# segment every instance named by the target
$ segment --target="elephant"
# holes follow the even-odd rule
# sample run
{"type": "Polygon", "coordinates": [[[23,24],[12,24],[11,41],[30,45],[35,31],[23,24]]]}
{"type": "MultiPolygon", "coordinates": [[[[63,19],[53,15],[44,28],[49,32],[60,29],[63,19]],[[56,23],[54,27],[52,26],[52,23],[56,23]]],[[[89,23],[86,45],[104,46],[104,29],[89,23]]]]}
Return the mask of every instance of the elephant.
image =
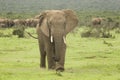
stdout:
{"type": "Polygon", "coordinates": [[[66,35],[76,27],[78,23],[78,19],[74,11],[67,9],[63,9],[65,10],[46,10],[40,13],[40,15],[35,18],[38,19],[39,19],[39,23],[37,24],[36,29],[38,37],[39,48],[40,52],[40,67],[42,68],[46,68],[46,58],[47,56],[48,68],[49,69],[55,69],[57,71],[62,71],[60,72],[64,71],[65,58],[66,48],[66,35]]]}
{"type": "Polygon", "coordinates": [[[13,27],[14,25],[14,24],[13,20],[9,19],[7,21],[8,27],[13,27]]]}
{"type": "Polygon", "coordinates": [[[2,28],[6,26],[5,24],[5,20],[1,18],[0,19],[0,27],[2,28]]]}
{"type": "Polygon", "coordinates": [[[93,18],[92,20],[92,24],[95,25],[101,25],[102,21],[105,21],[105,18],[93,18]]]}
{"type": "Polygon", "coordinates": [[[5,24],[1,23],[0,24],[0,28],[5,28],[7,26],[5,24]]]}
{"type": "Polygon", "coordinates": [[[32,27],[36,27],[37,23],[38,25],[39,19],[29,18],[31,19],[27,19],[25,20],[26,22],[26,26],[32,27]]]}
{"type": "Polygon", "coordinates": [[[32,19],[31,22],[31,27],[36,27],[37,23],[38,25],[39,19],[32,19]]]}
{"type": "Polygon", "coordinates": [[[14,24],[13,20],[9,19],[2,19],[1,17],[0,22],[0,27],[4,28],[8,28],[14,26],[14,24]]]}
{"type": "Polygon", "coordinates": [[[31,24],[32,20],[30,19],[26,19],[25,22],[26,22],[26,26],[31,26],[31,24]]]}
{"type": "Polygon", "coordinates": [[[15,25],[16,26],[21,25],[25,26],[26,23],[25,20],[19,19],[14,19],[13,21],[15,25]]]}

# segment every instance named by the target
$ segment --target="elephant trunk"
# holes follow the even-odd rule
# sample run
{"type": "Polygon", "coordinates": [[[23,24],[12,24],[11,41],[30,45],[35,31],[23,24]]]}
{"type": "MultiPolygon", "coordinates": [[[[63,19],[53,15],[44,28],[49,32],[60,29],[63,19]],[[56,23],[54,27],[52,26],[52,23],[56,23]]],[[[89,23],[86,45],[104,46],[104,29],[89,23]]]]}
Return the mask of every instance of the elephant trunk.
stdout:
{"type": "Polygon", "coordinates": [[[64,51],[65,47],[64,46],[66,45],[65,42],[66,44],[65,37],[61,36],[56,36],[58,37],[54,37],[54,41],[55,45],[54,43],[55,49],[54,48],[55,52],[55,61],[58,62],[63,59],[64,59],[65,55],[64,56],[65,52],[65,49],[64,51]]]}
{"type": "Polygon", "coordinates": [[[54,50],[55,52],[55,56],[54,60],[56,61],[56,71],[61,70],[59,71],[64,71],[64,67],[65,57],[66,46],[65,42],[66,44],[65,37],[61,36],[62,37],[54,37],[54,46],[55,44],[54,50]]]}
{"type": "Polygon", "coordinates": [[[58,38],[56,37],[54,38],[55,40],[55,60],[57,63],[60,59],[60,57],[62,46],[62,42],[63,44],[62,38],[58,38]]]}

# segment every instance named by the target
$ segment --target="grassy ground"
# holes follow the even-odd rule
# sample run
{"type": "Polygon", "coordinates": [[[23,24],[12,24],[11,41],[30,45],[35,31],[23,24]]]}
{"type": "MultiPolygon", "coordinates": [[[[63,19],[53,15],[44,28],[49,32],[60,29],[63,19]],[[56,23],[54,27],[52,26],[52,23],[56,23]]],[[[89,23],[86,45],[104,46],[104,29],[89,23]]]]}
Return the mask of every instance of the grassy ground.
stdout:
{"type": "Polygon", "coordinates": [[[120,35],[116,35],[116,38],[114,39],[106,39],[86,38],[81,38],[79,33],[75,33],[77,34],[69,34],[67,37],[67,51],[66,53],[65,72],[61,73],[63,75],[61,76],[57,75],[55,71],[44,69],[39,68],[39,53],[38,44],[37,40],[30,38],[26,38],[20,39],[16,37],[2,38],[0,38],[0,80],[120,80],[120,35]],[[110,46],[104,43],[103,40],[113,45],[110,46]]]}

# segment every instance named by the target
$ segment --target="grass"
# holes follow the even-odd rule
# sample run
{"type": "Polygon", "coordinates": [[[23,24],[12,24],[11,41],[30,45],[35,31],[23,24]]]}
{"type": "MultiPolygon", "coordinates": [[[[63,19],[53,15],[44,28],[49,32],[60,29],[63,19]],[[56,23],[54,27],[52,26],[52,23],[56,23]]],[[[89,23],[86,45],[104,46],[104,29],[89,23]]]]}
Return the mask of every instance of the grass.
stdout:
{"type": "Polygon", "coordinates": [[[61,76],[57,75],[55,71],[44,69],[39,68],[39,53],[38,42],[36,39],[28,38],[18,38],[15,36],[10,37],[0,38],[0,80],[120,80],[120,35],[116,34],[116,38],[114,39],[106,39],[100,38],[102,39],[92,38],[82,38],[80,37],[80,33],[75,33],[77,34],[69,34],[67,37],[67,51],[66,53],[65,72],[61,73],[63,75],[61,76]],[[103,39],[104,40],[112,44],[114,46],[109,46],[103,43],[103,39]]]}

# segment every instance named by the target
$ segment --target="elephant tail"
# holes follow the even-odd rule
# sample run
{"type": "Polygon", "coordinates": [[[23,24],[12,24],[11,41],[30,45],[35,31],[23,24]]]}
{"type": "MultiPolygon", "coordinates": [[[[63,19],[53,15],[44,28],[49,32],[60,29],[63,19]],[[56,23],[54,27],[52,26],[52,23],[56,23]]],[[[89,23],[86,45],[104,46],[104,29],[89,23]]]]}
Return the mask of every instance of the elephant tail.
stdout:
{"type": "Polygon", "coordinates": [[[32,34],[26,31],[25,31],[29,36],[35,39],[37,39],[39,38],[32,35],[32,34]]]}

